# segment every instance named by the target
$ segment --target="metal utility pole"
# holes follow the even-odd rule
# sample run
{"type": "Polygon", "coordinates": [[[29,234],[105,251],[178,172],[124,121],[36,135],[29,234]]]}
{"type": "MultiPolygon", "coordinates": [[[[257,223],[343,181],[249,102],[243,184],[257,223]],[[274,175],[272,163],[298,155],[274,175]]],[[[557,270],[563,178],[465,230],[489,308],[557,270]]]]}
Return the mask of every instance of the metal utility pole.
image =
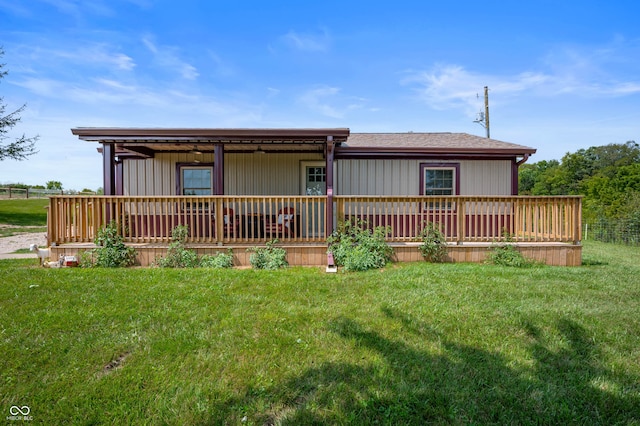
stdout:
{"type": "Polygon", "coordinates": [[[486,128],[486,137],[490,139],[490,132],[489,111],[488,86],[484,86],[484,103],[485,105],[484,112],[480,112],[477,119],[473,121],[480,124],[486,128]]]}

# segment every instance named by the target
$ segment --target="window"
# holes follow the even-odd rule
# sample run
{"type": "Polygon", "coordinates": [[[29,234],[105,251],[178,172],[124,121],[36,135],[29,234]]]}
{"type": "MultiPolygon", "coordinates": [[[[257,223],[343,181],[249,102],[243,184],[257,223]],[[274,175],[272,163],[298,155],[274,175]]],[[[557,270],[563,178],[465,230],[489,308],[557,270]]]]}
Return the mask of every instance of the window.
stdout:
{"type": "MultiPolygon", "coordinates": [[[[197,196],[212,195],[214,187],[213,184],[213,164],[183,163],[178,163],[176,177],[176,192],[178,195],[191,196],[197,196]]],[[[183,202],[180,207],[186,210],[198,209],[197,210],[209,210],[209,202],[201,202],[195,203],[187,202],[183,202]]]]}
{"type": "Polygon", "coordinates": [[[212,167],[181,166],[180,171],[181,195],[212,195],[213,179],[212,181],[213,171],[212,167]]]}
{"type": "Polygon", "coordinates": [[[434,169],[424,168],[424,195],[440,196],[445,195],[455,195],[454,182],[455,177],[453,169],[434,169]]]}
{"type": "Polygon", "coordinates": [[[305,195],[322,195],[326,194],[326,167],[322,166],[307,166],[305,176],[306,174],[305,191],[305,195]]]}
{"type": "MultiPolygon", "coordinates": [[[[421,166],[421,181],[420,186],[422,195],[438,197],[439,196],[445,196],[458,195],[459,191],[459,184],[458,180],[459,170],[459,163],[423,163],[421,166]]],[[[425,204],[425,209],[451,209],[451,202],[445,204],[438,202],[430,202],[425,204]]]]}

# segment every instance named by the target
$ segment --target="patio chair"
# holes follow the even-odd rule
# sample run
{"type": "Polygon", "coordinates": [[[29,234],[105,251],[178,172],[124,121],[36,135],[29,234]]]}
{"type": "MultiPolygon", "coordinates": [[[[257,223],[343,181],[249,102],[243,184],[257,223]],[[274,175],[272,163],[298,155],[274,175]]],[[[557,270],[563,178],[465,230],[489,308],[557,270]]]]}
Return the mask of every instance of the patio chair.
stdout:
{"type": "Polygon", "coordinates": [[[295,209],[292,207],[285,207],[280,209],[274,221],[272,220],[265,220],[265,235],[269,238],[290,237],[294,235],[295,213],[295,209]]]}
{"type": "Polygon", "coordinates": [[[236,216],[232,208],[223,208],[223,235],[226,237],[231,237],[235,238],[239,235],[238,230],[239,230],[238,223],[236,216]]]}

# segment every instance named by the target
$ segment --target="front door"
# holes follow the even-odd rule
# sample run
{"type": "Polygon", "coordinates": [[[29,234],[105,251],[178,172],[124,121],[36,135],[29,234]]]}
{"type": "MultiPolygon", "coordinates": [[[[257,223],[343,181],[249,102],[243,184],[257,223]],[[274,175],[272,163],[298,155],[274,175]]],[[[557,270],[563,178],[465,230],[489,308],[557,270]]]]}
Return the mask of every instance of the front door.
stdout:
{"type": "MultiPolygon", "coordinates": [[[[312,162],[301,162],[301,178],[302,176],[301,189],[302,195],[313,196],[322,196],[326,195],[326,163],[321,161],[316,161],[312,162]]],[[[325,201],[312,204],[316,207],[310,213],[309,217],[302,217],[303,223],[306,223],[305,231],[308,236],[317,236],[320,229],[324,231],[325,223],[325,201]]]]}

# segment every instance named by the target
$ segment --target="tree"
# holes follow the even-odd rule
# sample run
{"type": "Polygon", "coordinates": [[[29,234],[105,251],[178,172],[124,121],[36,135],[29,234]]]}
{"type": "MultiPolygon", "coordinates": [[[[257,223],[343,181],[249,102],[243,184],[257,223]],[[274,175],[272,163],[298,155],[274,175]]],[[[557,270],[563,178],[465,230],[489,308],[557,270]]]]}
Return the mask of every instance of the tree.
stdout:
{"type": "Polygon", "coordinates": [[[46,184],[46,189],[49,190],[57,190],[59,191],[63,189],[62,184],[61,182],[57,181],[47,181],[46,184]]]}
{"type": "MultiPolygon", "coordinates": [[[[21,120],[20,115],[26,107],[26,103],[15,111],[5,114],[6,106],[3,102],[4,98],[0,96],[0,162],[6,159],[23,160],[36,153],[35,144],[39,136],[27,137],[24,134],[11,142],[5,143],[6,139],[10,139],[7,133],[21,120]]],[[[8,72],[3,70],[5,64],[0,63],[0,79],[7,75],[8,72]]],[[[0,48],[0,58],[5,52],[0,48]]]]}
{"type": "Polygon", "coordinates": [[[540,182],[545,174],[549,174],[559,167],[560,163],[556,160],[547,161],[543,160],[536,163],[530,164],[523,164],[519,170],[519,191],[520,195],[541,195],[534,192],[534,188],[537,183],[540,182]]]}
{"type": "Polygon", "coordinates": [[[519,178],[521,194],[542,195],[583,195],[583,218],[585,222],[604,224],[617,229],[630,240],[640,229],[640,145],[634,141],[628,141],[623,144],[612,144],[581,149],[573,153],[567,153],[560,162],[553,160],[520,166],[519,178]]]}

